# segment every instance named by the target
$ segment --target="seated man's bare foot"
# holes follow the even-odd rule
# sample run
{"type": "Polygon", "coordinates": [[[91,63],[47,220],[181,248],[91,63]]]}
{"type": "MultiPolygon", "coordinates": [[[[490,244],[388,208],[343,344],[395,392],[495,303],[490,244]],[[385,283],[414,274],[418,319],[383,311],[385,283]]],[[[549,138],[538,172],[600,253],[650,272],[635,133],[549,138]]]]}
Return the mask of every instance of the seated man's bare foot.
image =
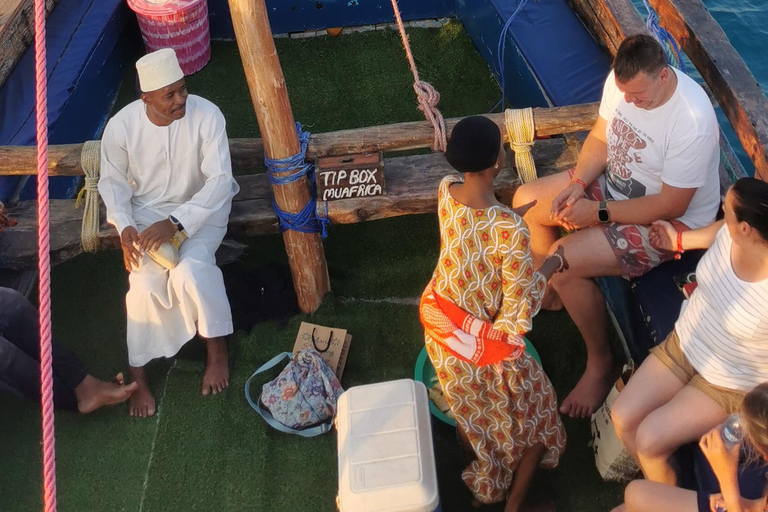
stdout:
{"type": "Polygon", "coordinates": [[[541,309],[551,311],[558,311],[563,309],[564,305],[559,295],[555,289],[551,286],[547,286],[542,301],[541,309]]]}
{"type": "Polygon", "coordinates": [[[225,337],[206,339],[207,347],[207,360],[206,369],[202,381],[202,395],[206,396],[210,394],[218,394],[228,387],[229,383],[229,373],[227,347],[225,337]]]}
{"type": "Polygon", "coordinates": [[[598,365],[588,365],[587,369],[575,387],[563,401],[560,407],[560,412],[574,418],[589,418],[601,406],[620,374],[620,369],[610,360],[608,364],[598,365]]]}
{"type": "Polygon", "coordinates": [[[82,413],[90,413],[104,406],[121,403],[128,399],[138,388],[138,384],[134,383],[127,386],[123,383],[118,383],[114,382],[110,383],[102,381],[88,374],[83,381],[75,388],[75,394],[77,398],[78,406],[78,411],[82,413]]]}
{"type": "Polygon", "coordinates": [[[149,388],[145,373],[143,367],[130,367],[130,374],[134,382],[138,387],[129,399],[129,412],[130,416],[145,418],[153,416],[156,411],[156,404],[153,396],[149,388]]]}

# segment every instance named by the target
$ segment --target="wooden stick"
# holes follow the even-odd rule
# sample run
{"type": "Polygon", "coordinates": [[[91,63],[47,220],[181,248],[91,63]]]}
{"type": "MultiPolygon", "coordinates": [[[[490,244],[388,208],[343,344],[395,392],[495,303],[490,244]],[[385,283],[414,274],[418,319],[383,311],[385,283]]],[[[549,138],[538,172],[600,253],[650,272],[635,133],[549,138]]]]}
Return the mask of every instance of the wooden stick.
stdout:
{"type": "MultiPolygon", "coordinates": [[[[32,22],[33,18],[33,0],[6,0],[0,3],[0,90],[18,62],[28,49],[34,37],[32,22]]],[[[46,17],[48,17],[59,0],[46,0],[46,17]]]]}
{"type": "Polygon", "coordinates": [[[733,47],[725,33],[700,0],[650,0],[651,5],[658,13],[661,23],[679,43],[714,93],[724,113],[731,123],[742,145],[755,166],[757,177],[768,181],[768,160],[765,155],[768,150],[768,100],[747,65],[733,47]]]}
{"type": "MultiPolygon", "coordinates": [[[[417,121],[315,134],[311,135],[307,158],[365,152],[394,151],[431,147],[433,139],[432,127],[427,121],[417,121]]],[[[598,103],[562,107],[533,109],[537,137],[545,137],[567,133],[591,130],[597,117],[598,103]]],[[[32,175],[36,173],[36,155],[34,147],[0,146],[0,175],[32,175]]],[[[84,174],[79,162],[82,144],[49,146],[49,172],[51,176],[75,176],[84,174]]],[[[230,149],[233,168],[237,170],[256,167],[263,164],[263,143],[260,138],[247,139],[230,139],[230,149]]],[[[505,131],[503,113],[486,114],[505,131]]],[[[445,121],[450,130],[461,118],[452,118],[445,121]]]]}
{"type": "MultiPolygon", "coordinates": [[[[300,152],[300,147],[292,111],[282,71],[272,35],[264,0],[228,0],[237,41],[252,101],[263,138],[264,151],[271,159],[282,159],[300,152]]],[[[311,234],[288,230],[283,235],[300,309],[307,314],[313,312],[319,307],[326,292],[330,291],[330,282],[321,238],[319,233],[311,234]]],[[[282,210],[293,213],[299,213],[311,199],[308,181],[305,177],[293,183],[272,187],[277,205],[282,210]]]]}

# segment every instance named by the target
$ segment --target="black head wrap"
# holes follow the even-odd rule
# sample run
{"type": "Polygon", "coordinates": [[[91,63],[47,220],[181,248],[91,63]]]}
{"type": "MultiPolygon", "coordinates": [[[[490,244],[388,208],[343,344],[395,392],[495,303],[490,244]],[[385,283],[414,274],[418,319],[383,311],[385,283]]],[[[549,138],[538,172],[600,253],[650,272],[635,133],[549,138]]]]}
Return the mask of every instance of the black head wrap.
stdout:
{"type": "Polygon", "coordinates": [[[488,118],[480,116],[472,116],[464,119],[457,123],[453,129],[447,145],[445,156],[450,165],[460,172],[479,172],[495,165],[500,152],[501,133],[497,125],[488,118]]]}

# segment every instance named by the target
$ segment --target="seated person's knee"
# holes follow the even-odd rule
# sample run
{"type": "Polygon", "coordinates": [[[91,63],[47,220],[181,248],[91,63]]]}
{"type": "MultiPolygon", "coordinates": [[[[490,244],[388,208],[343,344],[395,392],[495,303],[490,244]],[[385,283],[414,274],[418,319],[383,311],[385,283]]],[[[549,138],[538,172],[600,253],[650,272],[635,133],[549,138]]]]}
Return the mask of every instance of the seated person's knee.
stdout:
{"type": "Polygon", "coordinates": [[[636,440],[636,446],[637,452],[640,457],[653,458],[668,458],[678,447],[669,445],[664,439],[664,432],[659,430],[653,423],[646,420],[641,422],[637,429],[636,440]]]}

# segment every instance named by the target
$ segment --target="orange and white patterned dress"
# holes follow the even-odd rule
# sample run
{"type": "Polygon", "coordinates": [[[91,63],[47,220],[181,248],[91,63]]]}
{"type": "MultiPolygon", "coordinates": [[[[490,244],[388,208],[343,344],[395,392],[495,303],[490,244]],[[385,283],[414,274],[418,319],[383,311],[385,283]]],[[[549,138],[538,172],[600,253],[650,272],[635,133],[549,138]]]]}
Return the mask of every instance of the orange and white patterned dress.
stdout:
{"type": "MultiPolygon", "coordinates": [[[[542,462],[543,467],[555,467],[565,446],[566,436],[557,408],[557,400],[550,381],[537,362],[525,351],[517,358],[486,366],[478,366],[452,355],[438,341],[425,335],[427,350],[457,423],[467,434],[477,458],[463,472],[462,479],[481,503],[495,503],[504,499],[512,481],[513,474],[526,448],[542,442],[547,449],[542,462]]],[[[450,185],[462,181],[458,175],[450,175],[440,183],[438,208],[441,242],[440,258],[432,280],[434,292],[451,301],[476,318],[493,323],[494,328],[516,336],[531,330],[531,317],[537,313],[546,284],[544,276],[533,270],[529,246],[529,231],[523,220],[509,208],[496,206],[481,210],[471,208],[453,199],[449,192],[450,185]]]]}

